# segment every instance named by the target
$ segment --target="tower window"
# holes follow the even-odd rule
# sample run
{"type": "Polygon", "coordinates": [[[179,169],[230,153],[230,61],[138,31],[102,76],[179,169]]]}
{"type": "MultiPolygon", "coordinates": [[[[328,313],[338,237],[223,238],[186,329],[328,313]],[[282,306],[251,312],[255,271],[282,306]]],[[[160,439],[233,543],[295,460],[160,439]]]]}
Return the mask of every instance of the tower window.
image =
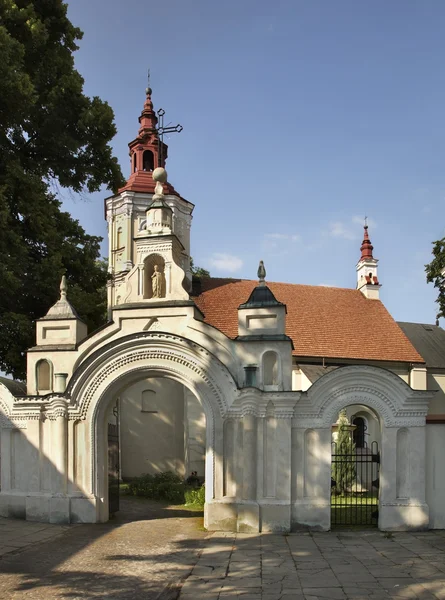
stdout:
{"type": "Polygon", "coordinates": [[[137,155],[135,152],[133,155],[133,172],[136,172],[137,170],[137,155]]]}
{"type": "Polygon", "coordinates": [[[153,152],[149,150],[145,150],[143,154],[143,170],[146,171],[153,171],[154,167],[154,157],[153,152]]]}

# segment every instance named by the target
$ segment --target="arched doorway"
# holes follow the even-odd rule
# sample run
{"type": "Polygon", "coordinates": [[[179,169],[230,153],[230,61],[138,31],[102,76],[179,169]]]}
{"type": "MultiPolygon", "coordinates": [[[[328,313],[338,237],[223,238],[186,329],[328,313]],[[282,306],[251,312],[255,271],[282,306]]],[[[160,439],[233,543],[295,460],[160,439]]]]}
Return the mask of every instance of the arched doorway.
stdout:
{"type": "MultiPolygon", "coordinates": [[[[198,399],[187,387],[171,378],[163,377],[142,377],[138,374],[138,378],[121,388],[111,401],[111,405],[108,409],[108,498],[110,515],[121,510],[119,503],[119,482],[126,483],[131,482],[142,493],[145,486],[162,478],[161,489],[152,490],[151,494],[164,493],[173,503],[180,504],[184,501],[181,495],[183,483],[190,480],[197,487],[205,483],[206,420],[204,411],[198,399]]],[[[147,489],[148,497],[153,497],[147,489]]]]}
{"type": "Polygon", "coordinates": [[[379,514],[380,462],[380,420],[377,414],[366,406],[360,405],[349,405],[340,411],[338,417],[332,427],[331,458],[331,527],[377,527],[379,514]]]}
{"type": "MultiPolygon", "coordinates": [[[[181,385],[197,399],[205,416],[205,486],[206,503],[204,508],[205,526],[211,527],[213,508],[216,516],[223,494],[223,419],[228,410],[228,402],[234,399],[236,392],[236,386],[230,373],[218,359],[205,348],[178,335],[156,331],[145,331],[123,337],[99,349],[81,364],[68,390],[76,409],[79,421],[73,432],[73,447],[77,447],[89,438],[83,452],[82,463],[73,476],[75,483],[90,496],[89,505],[84,508],[89,512],[94,508],[95,516],[83,518],[103,522],[109,519],[108,493],[107,434],[109,413],[120,392],[141,381],[158,378],[175,382],[181,385]]],[[[149,396],[145,395],[145,402],[150,403],[149,396]]]]}
{"type": "Polygon", "coordinates": [[[371,416],[376,416],[380,433],[379,454],[378,509],[378,528],[384,530],[425,529],[428,525],[429,515],[425,495],[425,420],[432,393],[427,391],[414,390],[396,374],[382,368],[368,366],[352,365],[333,370],[316,381],[295,408],[293,427],[293,445],[295,449],[293,460],[294,480],[292,518],[293,525],[315,525],[327,530],[331,528],[332,440],[332,425],[337,421],[340,411],[345,409],[349,418],[368,416],[368,425],[371,416]]]}

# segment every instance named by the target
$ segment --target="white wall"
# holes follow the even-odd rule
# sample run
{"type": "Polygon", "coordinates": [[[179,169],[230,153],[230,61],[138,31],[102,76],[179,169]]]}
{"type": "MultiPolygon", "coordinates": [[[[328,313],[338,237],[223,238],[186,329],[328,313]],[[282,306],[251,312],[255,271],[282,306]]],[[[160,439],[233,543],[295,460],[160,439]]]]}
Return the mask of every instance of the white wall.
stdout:
{"type": "Polygon", "coordinates": [[[199,477],[204,479],[205,473],[206,432],[206,421],[204,412],[201,404],[194,394],[185,388],[185,409],[184,418],[186,439],[185,440],[185,461],[186,465],[185,469],[187,477],[193,471],[197,471],[199,477]]]}
{"type": "Polygon", "coordinates": [[[445,463],[444,459],[445,453],[445,424],[428,424],[426,431],[426,465],[427,469],[426,478],[426,497],[430,512],[430,528],[435,529],[445,529],[445,463]]]}
{"type": "Polygon", "coordinates": [[[120,394],[121,454],[122,477],[126,478],[140,475],[144,473],[152,473],[170,471],[175,472],[181,476],[185,477],[184,450],[184,387],[180,384],[167,378],[151,378],[139,382],[133,385],[120,394]],[[144,391],[151,391],[155,394],[147,394],[148,397],[143,407],[142,400],[144,391]]]}
{"type": "Polygon", "coordinates": [[[429,372],[427,376],[428,386],[428,390],[437,390],[430,402],[428,414],[445,414],[445,373],[438,374],[429,372]]]}

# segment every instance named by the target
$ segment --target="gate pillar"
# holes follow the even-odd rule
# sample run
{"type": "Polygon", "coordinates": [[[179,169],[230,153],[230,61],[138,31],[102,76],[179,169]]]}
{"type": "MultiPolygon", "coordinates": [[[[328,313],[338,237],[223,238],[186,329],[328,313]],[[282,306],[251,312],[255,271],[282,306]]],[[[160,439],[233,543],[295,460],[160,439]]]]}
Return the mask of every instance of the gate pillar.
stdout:
{"type": "Polygon", "coordinates": [[[260,527],[259,506],[257,499],[257,417],[253,414],[246,412],[243,417],[243,486],[242,500],[238,509],[237,530],[240,532],[258,532],[260,527]]]}

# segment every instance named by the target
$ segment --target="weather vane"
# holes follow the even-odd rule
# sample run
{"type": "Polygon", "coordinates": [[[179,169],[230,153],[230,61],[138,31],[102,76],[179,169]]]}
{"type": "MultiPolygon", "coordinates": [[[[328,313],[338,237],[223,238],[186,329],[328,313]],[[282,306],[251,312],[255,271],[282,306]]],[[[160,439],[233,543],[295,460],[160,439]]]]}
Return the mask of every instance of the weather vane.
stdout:
{"type": "MultiPolygon", "coordinates": [[[[164,141],[163,143],[164,134],[176,133],[180,133],[183,129],[182,125],[179,124],[175,126],[164,126],[164,120],[165,110],[161,108],[157,112],[159,126],[155,129],[158,136],[158,167],[162,167],[163,161],[163,151],[164,141]]],[[[147,85],[146,94],[151,95],[152,91],[150,85],[150,68],[147,71],[147,85]]]]}

